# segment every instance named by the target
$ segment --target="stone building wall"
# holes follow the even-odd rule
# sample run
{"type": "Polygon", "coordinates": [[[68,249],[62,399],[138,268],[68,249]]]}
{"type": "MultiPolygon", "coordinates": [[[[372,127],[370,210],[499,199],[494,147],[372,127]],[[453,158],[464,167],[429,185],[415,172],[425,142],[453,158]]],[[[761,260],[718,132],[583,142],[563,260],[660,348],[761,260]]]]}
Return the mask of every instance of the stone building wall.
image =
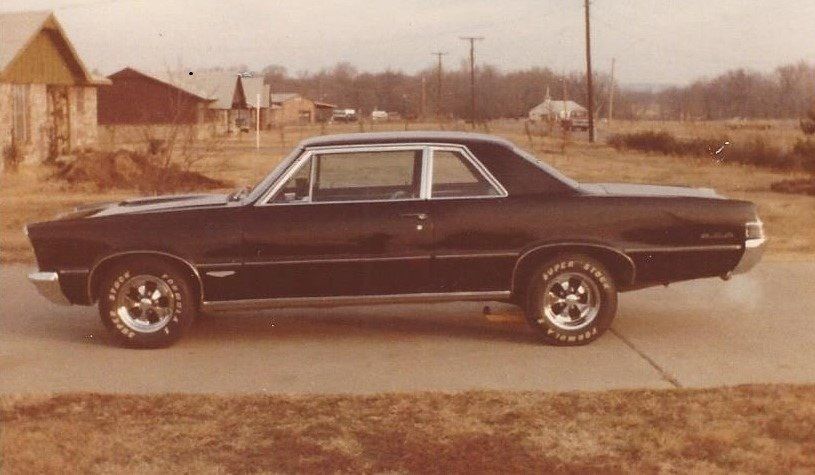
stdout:
{"type": "Polygon", "coordinates": [[[97,88],[91,87],[76,86],[69,89],[69,96],[71,124],[71,147],[73,151],[91,149],[98,149],[97,114],[97,88]]]}

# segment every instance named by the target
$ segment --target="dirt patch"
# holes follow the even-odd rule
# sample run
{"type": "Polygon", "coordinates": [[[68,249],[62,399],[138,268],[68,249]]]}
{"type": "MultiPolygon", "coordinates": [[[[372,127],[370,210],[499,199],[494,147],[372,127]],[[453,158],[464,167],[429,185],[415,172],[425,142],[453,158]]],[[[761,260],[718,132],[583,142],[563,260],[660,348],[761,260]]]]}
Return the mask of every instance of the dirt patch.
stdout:
{"type": "Polygon", "coordinates": [[[252,472],[358,472],[482,473],[487,472],[782,472],[815,470],[815,386],[756,385],[706,390],[643,390],[588,393],[492,392],[393,394],[366,396],[244,396],[228,397],[181,395],[136,396],[84,394],[0,399],[0,459],[4,473],[63,471],[67,467],[80,472],[221,473],[252,472]]]}
{"type": "Polygon", "coordinates": [[[771,184],[771,190],[776,192],[796,194],[801,194],[815,196],[815,177],[810,178],[792,179],[782,180],[771,184]]]}
{"type": "Polygon", "coordinates": [[[225,180],[214,179],[195,171],[185,170],[173,163],[168,164],[162,163],[162,156],[121,150],[114,152],[91,152],[79,154],[70,161],[57,163],[52,178],[64,181],[72,185],[85,184],[95,185],[98,190],[127,189],[135,189],[145,193],[164,193],[208,189],[219,189],[233,185],[225,180]]]}

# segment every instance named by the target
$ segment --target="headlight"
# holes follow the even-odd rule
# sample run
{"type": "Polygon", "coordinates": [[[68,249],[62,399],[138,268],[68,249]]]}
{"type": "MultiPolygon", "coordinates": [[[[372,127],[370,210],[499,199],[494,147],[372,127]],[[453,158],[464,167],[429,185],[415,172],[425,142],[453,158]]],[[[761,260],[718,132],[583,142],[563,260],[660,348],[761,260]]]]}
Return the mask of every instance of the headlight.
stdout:
{"type": "Polygon", "coordinates": [[[758,220],[753,222],[749,222],[745,224],[745,236],[746,240],[763,239],[765,236],[764,232],[763,223],[761,220],[758,220]]]}

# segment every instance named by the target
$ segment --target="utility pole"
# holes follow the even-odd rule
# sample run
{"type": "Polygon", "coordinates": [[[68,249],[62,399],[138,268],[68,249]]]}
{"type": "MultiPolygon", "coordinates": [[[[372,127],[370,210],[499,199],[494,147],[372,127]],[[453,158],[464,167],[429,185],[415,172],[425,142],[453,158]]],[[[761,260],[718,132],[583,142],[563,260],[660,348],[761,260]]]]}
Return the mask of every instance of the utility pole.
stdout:
{"type": "Polygon", "coordinates": [[[594,122],[594,98],[591,60],[590,7],[590,0],[584,0],[585,8],[585,30],[586,42],[586,64],[587,86],[588,103],[587,105],[589,116],[588,114],[589,130],[589,142],[594,142],[595,137],[594,122]]]}
{"type": "Polygon", "coordinates": [[[439,51],[431,53],[436,56],[437,56],[438,60],[437,77],[437,102],[436,106],[437,120],[441,122],[443,111],[443,69],[442,60],[443,56],[447,55],[449,53],[439,51]]]}
{"type": "Polygon", "coordinates": [[[615,58],[612,58],[610,80],[609,100],[608,119],[608,123],[610,126],[613,119],[614,89],[615,64],[615,58]]]}
{"type": "Polygon", "coordinates": [[[423,74],[421,77],[421,87],[420,110],[420,120],[423,122],[425,118],[426,108],[426,79],[423,74]]]}
{"type": "Polygon", "coordinates": [[[471,93],[471,125],[474,130],[476,126],[476,94],[475,71],[475,41],[484,39],[484,37],[460,37],[461,40],[469,41],[470,45],[470,71],[471,93]]]}

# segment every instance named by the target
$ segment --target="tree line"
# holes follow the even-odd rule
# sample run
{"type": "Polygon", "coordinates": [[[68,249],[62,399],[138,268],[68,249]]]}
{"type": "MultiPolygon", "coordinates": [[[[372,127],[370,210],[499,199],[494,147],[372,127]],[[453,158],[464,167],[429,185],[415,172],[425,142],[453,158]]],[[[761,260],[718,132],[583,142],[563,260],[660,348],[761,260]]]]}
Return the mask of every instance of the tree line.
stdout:
{"type": "MultiPolygon", "coordinates": [[[[807,114],[815,99],[815,66],[803,62],[782,66],[769,73],[745,69],[731,70],[712,78],[700,79],[686,86],[675,86],[656,91],[639,91],[613,85],[606,73],[595,74],[595,115],[607,118],[611,88],[614,87],[614,117],[632,119],[643,118],[685,120],[702,120],[740,118],[798,118],[807,114]]],[[[406,118],[468,118],[470,108],[470,79],[468,62],[462,61],[458,68],[443,70],[441,94],[438,89],[438,70],[431,67],[413,74],[392,70],[375,73],[360,71],[349,63],[338,63],[333,67],[314,72],[301,72],[291,76],[283,66],[271,65],[260,71],[274,92],[297,92],[311,99],[331,103],[343,108],[354,108],[366,114],[374,110],[396,111],[406,118]]],[[[476,67],[476,90],[479,120],[526,117],[530,109],[548,98],[555,100],[568,99],[586,105],[586,75],[581,73],[559,74],[548,68],[532,68],[505,72],[489,64],[476,67]]]]}

